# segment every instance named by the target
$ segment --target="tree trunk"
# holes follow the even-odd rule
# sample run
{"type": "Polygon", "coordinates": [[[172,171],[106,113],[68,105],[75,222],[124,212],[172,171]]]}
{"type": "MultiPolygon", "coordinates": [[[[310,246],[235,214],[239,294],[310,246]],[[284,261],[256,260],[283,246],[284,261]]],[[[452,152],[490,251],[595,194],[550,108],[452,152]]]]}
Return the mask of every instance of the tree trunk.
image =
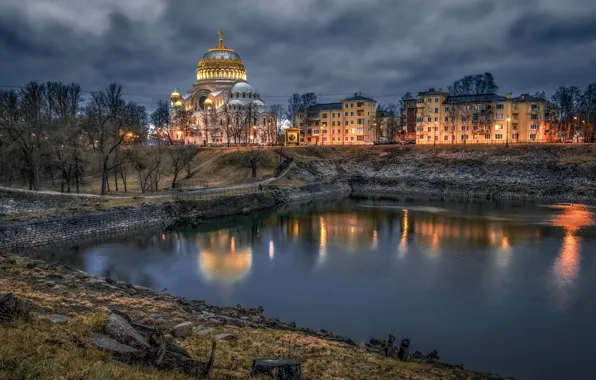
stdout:
{"type": "Polygon", "coordinates": [[[123,166],[120,171],[121,177],[123,184],[124,188],[124,192],[127,193],[126,172],[125,174],[126,168],[126,166],[123,166]]]}
{"type": "Polygon", "coordinates": [[[120,191],[118,189],[118,169],[116,168],[114,168],[114,178],[115,190],[116,192],[120,191]]]}
{"type": "Polygon", "coordinates": [[[107,157],[103,159],[102,178],[101,191],[101,195],[106,195],[107,186],[108,180],[108,162],[107,157]]]}
{"type": "Polygon", "coordinates": [[[301,363],[296,360],[254,360],[250,377],[267,376],[277,380],[301,380],[301,363]]]}

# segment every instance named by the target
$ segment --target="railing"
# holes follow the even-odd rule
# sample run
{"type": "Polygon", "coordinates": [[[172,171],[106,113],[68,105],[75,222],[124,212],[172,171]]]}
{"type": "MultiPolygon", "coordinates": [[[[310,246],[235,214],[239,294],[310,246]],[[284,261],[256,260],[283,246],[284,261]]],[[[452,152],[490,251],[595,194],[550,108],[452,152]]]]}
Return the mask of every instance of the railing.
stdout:
{"type": "Polygon", "coordinates": [[[262,191],[262,186],[259,184],[250,186],[234,188],[226,188],[203,191],[172,191],[172,199],[193,200],[199,200],[203,201],[242,195],[253,194],[262,191]]]}
{"type": "Polygon", "coordinates": [[[191,181],[185,180],[176,183],[174,189],[177,190],[191,189],[208,188],[209,186],[208,181],[204,180],[193,180],[191,181]]]}

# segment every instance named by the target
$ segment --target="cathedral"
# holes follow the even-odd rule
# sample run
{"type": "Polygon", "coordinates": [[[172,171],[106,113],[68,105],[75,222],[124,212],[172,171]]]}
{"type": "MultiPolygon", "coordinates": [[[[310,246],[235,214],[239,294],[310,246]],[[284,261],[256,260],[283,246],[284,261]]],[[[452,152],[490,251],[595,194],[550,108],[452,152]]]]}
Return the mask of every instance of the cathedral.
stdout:
{"type": "Polygon", "coordinates": [[[208,146],[253,144],[258,145],[274,145],[278,140],[277,123],[274,114],[270,113],[267,106],[256,89],[247,82],[247,74],[243,61],[237,53],[223,44],[223,31],[219,31],[219,46],[207,51],[200,61],[196,70],[196,82],[186,96],[182,96],[176,90],[170,95],[171,119],[170,138],[179,143],[208,146]]]}

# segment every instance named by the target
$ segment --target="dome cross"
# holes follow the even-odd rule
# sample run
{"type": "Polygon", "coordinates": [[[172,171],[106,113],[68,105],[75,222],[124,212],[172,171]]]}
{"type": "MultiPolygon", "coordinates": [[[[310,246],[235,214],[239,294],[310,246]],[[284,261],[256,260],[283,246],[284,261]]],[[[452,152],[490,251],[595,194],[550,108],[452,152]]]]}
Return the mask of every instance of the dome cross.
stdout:
{"type": "Polygon", "coordinates": [[[220,29],[218,33],[219,35],[219,44],[218,48],[220,48],[224,47],[223,42],[223,31],[221,30],[220,29]]]}

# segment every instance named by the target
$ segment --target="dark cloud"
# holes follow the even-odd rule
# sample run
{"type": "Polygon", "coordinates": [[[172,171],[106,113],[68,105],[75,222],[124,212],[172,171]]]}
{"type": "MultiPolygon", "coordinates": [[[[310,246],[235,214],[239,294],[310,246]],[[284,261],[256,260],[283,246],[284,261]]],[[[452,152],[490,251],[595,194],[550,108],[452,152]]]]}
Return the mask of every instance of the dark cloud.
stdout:
{"type": "Polygon", "coordinates": [[[217,31],[223,28],[225,45],[236,50],[245,61],[249,80],[265,97],[269,103],[285,103],[290,93],[310,91],[319,92],[322,101],[332,101],[359,91],[378,97],[382,102],[394,101],[406,91],[417,92],[429,87],[445,88],[453,81],[467,74],[493,72],[503,93],[543,90],[552,93],[559,84],[584,86],[596,80],[594,65],[596,58],[596,3],[592,0],[526,0],[454,0],[437,2],[433,0],[259,0],[209,3],[180,0],[89,0],[81,3],[64,0],[4,0],[0,5],[0,54],[4,68],[0,72],[0,84],[21,85],[30,80],[78,81],[85,90],[99,89],[114,81],[122,83],[131,98],[151,108],[175,87],[180,91],[190,89],[195,80],[196,67],[204,52],[217,45],[217,31]]]}

